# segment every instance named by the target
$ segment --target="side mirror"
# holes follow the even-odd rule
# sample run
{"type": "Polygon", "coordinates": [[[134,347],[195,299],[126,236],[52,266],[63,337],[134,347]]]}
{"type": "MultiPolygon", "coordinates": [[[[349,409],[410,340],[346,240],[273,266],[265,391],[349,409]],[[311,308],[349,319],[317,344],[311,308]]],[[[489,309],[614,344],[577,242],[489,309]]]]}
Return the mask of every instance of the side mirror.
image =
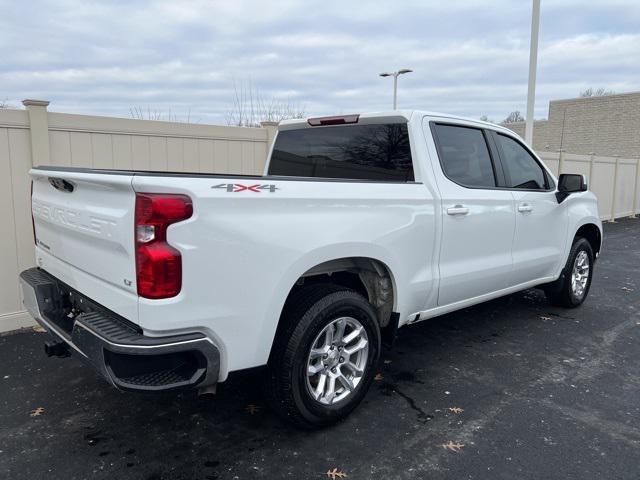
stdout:
{"type": "Polygon", "coordinates": [[[584,175],[578,174],[561,174],[558,181],[558,190],[556,193],[556,197],[559,204],[566,199],[570,194],[580,192],[587,191],[588,189],[586,178],[584,175]]]}

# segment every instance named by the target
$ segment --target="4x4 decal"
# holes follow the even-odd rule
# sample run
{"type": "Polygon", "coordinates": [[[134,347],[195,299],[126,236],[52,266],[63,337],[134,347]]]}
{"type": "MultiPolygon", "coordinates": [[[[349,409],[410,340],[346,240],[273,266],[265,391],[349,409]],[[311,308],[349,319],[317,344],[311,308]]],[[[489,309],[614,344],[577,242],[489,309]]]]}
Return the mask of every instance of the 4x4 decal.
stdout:
{"type": "Polygon", "coordinates": [[[259,193],[262,191],[268,191],[269,193],[273,193],[280,188],[273,184],[256,184],[252,185],[236,184],[226,184],[224,183],[222,184],[215,185],[210,188],[217,189],[225,189],[229,193],[233,193],[245,191],[249,191],[259,193]]]}

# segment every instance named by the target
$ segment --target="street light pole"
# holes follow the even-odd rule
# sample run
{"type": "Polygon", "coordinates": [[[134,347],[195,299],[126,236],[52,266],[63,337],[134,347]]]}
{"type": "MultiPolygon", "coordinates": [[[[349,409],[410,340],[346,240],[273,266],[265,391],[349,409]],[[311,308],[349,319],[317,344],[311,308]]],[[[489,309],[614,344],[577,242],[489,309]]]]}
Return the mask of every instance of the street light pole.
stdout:
{"type": "Polygon", "coordinates": [[[380,73],[379,76],[383,77],[387,77],[392,76],[394,80],[393,87],[393,110],[397,110],[397,88],[398,76],[406,73],[410,73],[414,70],[408,69],[401,69],[394,72],[388,72],[380,73]]]}
{"type": "Polygon", "coordinates": [[[526,119],[525,128],[525,142],[531,146],[533,145],[533,132],[534,112],[536,77],[538,43],[540,8],[540,0],[533,0],[532,11],[531,34],[530,47],[529,70],[526,119]]]}
{"type": "Polygon", "coordinates": [[[396,110],[397,108],[397,86],[398,76],[396,73],[394,76],[393,96],[393,110],[396,110]]]}

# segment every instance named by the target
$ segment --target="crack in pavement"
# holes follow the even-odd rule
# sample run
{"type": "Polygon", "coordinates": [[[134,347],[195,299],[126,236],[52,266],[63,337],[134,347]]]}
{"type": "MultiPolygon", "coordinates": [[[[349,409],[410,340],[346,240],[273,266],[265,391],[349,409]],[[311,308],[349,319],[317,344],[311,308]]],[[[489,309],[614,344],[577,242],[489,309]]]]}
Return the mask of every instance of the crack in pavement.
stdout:
{"type": "Polygon", "coordinates": [[[400,390],[395,386],[391,386],[391,391],[397,394],[401,397],[406,401],[410,408],[417,412],[419,421],[423,423],[427,423],[435,417],[430,414],[428,414],[421,408],[417,405],[414,399],[400,390]]]}

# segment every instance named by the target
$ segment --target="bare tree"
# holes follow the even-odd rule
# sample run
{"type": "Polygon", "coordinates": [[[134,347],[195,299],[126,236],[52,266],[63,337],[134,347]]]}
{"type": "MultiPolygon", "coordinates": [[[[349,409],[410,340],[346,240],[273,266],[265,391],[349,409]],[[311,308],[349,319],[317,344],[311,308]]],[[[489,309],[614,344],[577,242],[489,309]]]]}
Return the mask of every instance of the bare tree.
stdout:
{"type": "Polygon", "coordinates": [[[129,113],[131,118],[141,120],[166,121],[180,123],[199,123],[198,119],[195,120],[191,118],[191,111],[189,108],[184,116],[179,116],[171,111],[170,109],[166,112],[147,106],[146,108],[138,106],[130,107],[129,113]]]}
{"type": "Polygon", "coordinates": [[[521,115],[520,111],[515,111],[511,112],[501,123],[504,124],[508,124],[525,121],[524,117],[521,115]]]}
{"type": "Polygon", "coordinates": [[[290,98],[281,99],[274,97],[267,99],[261,93],[258,88],[254,87],[250,81],[237,83],[234,80],[234,93],[233,104],[226,114],[226,120],[228,125],[247,127],[259,127],[261,122],[267,121],[278,122],[285,119],[305,117],[305,110],[304,106],[292,102],[290,98]]]}
{"type": "Polygon", "coordinates": [[[612,90],[607,90],[603,87],[595,89],[590,87],[580,92],[579,96],[583,98],[595,97],[599,97],[613,95],[616,93],[612,90]]]}
{"type": "Polygon", "coordinates": [[[3,100],[0,100],[0,109],[12,109],[16,108],[15,106],[9,103],[7,99],[3,100]]]}

